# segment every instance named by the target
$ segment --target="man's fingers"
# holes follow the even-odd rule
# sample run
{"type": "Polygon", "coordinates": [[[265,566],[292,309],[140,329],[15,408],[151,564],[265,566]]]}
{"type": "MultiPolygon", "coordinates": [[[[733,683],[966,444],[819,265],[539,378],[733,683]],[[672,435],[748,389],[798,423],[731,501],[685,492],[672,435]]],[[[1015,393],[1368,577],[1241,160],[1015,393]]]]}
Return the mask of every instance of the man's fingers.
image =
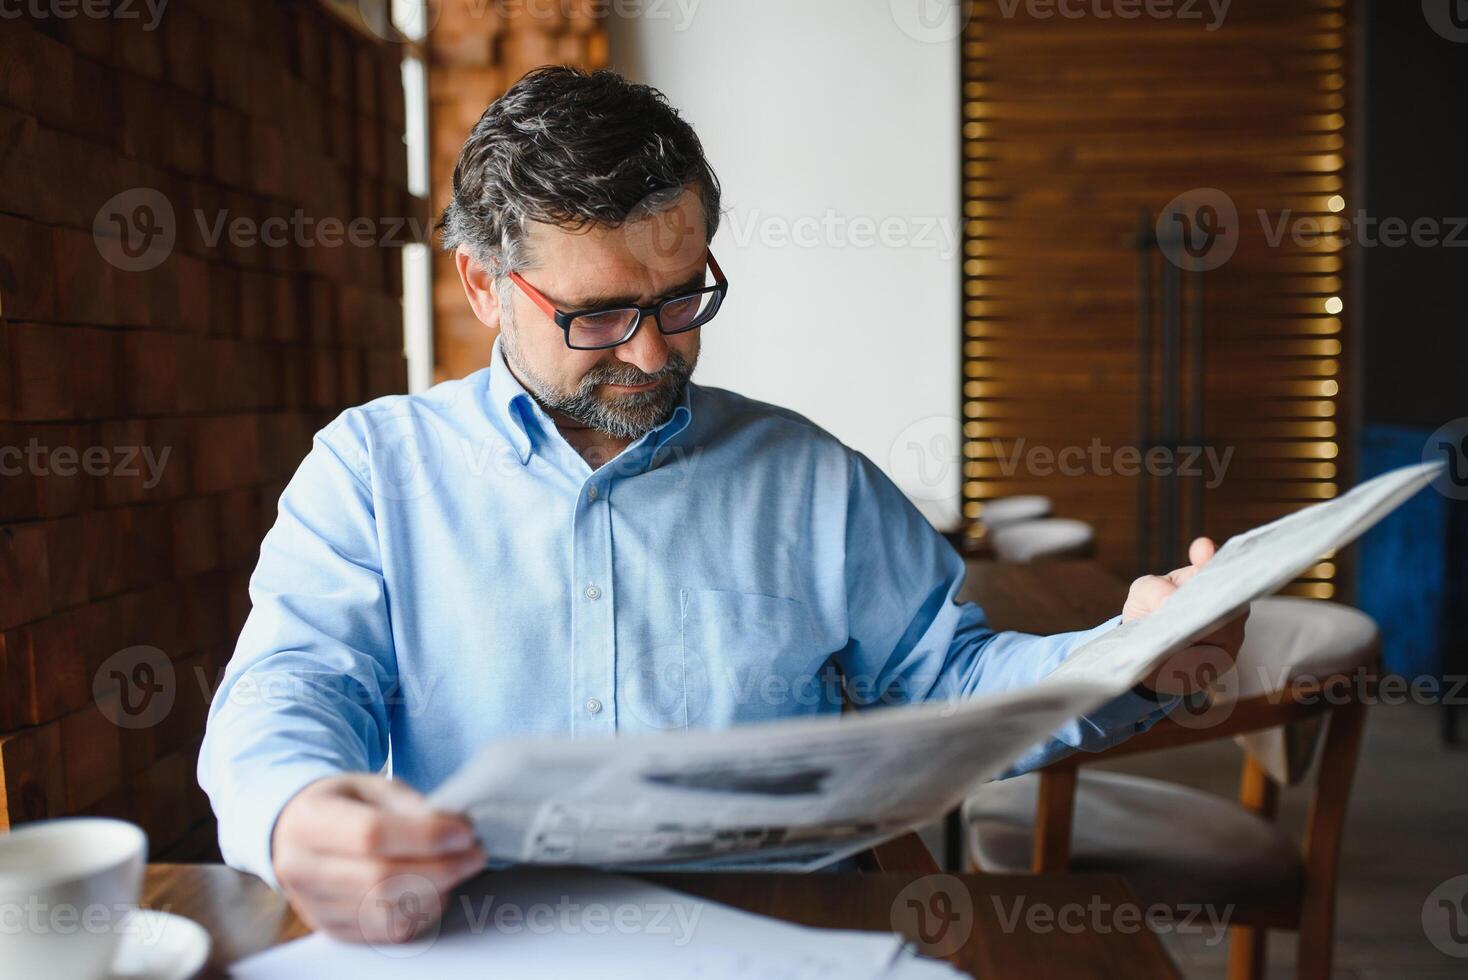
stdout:
{"type": "Polygon", "coordinates": [[[316,800],[299,814],[301,840],[307,847],[326,853],[388,857],[433,857],[465,851],[475,844],[472,831],[462,818],[430,810],[425,803],[398,796],[392,809],[380,803],[342,795],[330,795],[316,800]]]}
{"type": "Polygon", "coordinates": [[[424,797],[414,789],[395,780],[371,779],[360,788],[363,799],[376,804],[390,819],[391,824],[388,848],[377,852],[392,856],[419,856],[460,851],[475,844],[472,827],[460,816],[432,810],[424,797]]]}
{"type": "Polygon", "coordinates": [[[294,905],[312,928],[348,942],[406,942],[440,919],[455,886],[483,869],[485,855],[476,847],[467,853],[436,859],[388,859],[372,857],[351,858],[319,853],[290,854],[278,865],[281,884],[294,905]]]}
{"type": "Polygon", "coordinates": [[[433,811],[424,798],[410,787],[377,776],[345,775],[318,780],[299,792],[282,811],[272,836],[272,863],[281,886],[312,926],[349,941],[405,942],[437,920],[453,887],[483,870],[486,858],[463,817],[433,811]]]}
{"type": "MultiPolygon", "coordinates": [[[[400,859],[361,857],[347,857],[331,854],[309,853],[299,856],[300,864],[307,866],[309,873],[299,873],[294,862],[287,861],[281,871],[281,880],[293,893],[313,902],[323,904],[359,903],[374,889],[392,882],[400,884],[427,882],[444,894],[483,869],[486,856],[476,847],[467,851],[432,859],[400,859]]],[[[393,897],[384,888],[384,897],[393,897]]]]}
{"type": "Polygon", "coordinates": [[[473,832],[461,818],[424,809],[413,812],[374,808],[364,826],[359,828],[356,841],[365,848],[365,853],[386,857],[432,857],[461,852],[473,846],[473,832]]]}
{"type": "Polygon", "coordinates": [[[1175,585],[1179,587],[1196,575],[1201,569],[1216,553],[1216,546],[1210,538],[1200,537],[1192,542],[1189,549],[1189,565],[1169,572],[1165,577],[1175,585]]]}
{"type": "Polygon", "coordinates": [[[454,815],[432,811],[425,808],[415,812],[388,810],[378,810],[376,822],[367,831],[373,846],[371,853],[389,857],[425,857],[456,854],[474,846],[474,834],[463,818],[454,815]]]}
{"type": "Polygon", "coordinates": [[[1139,578],[1132,583],[1123,612],[1123,621],[1129,621],[1144,617],[1155,611],[1174,592],[1198,573],[1202,566],[1213,558],[1217,550],[1212,538],[1200,537],[1191,542],[1189,549],[1190,566],[1171,571],[1165,575],[1150,575],[1139,578]]]}
{"type": "Polygon", "coordinates": [[[402,870],[376,867],[372,861],[349,861],[331,872],[341,884],[332,887],[313,881],[313,891],[296,890],[289,893],[311,927],[346,942],[398,943],[410,940],[439,920],[447,904],[452,885],[423,874],[435,870],[430,865],[404,863],[402,870]]]}
{"type": "Polygon", "coordinates": [[[1199,570],[1198,566],[1191,565],[1182,568],[1176,569],[1168,573],[1165,577],[1174,587],[1174,589],[1180,587],[1196,575],[1199,570]]]}
{"type": "Polygon", "coordinates": [[[1177,586],[1169,578],[1161,576],[1144,576],[1135,580],[1131,585],[1123,611],[1123,620],[1128,621],[1144,617],[1157,609],[1167,597],[1176,591],[1177,586]]]}
{"type": "Polygon", "coordinates": [[[383,808],[410,811],[426,808],[426,801],[422,794],[406,784],[395,780],[372,776],[360,776],[352,779],[347,785],[351,792],[361,800],[383,808]]]}

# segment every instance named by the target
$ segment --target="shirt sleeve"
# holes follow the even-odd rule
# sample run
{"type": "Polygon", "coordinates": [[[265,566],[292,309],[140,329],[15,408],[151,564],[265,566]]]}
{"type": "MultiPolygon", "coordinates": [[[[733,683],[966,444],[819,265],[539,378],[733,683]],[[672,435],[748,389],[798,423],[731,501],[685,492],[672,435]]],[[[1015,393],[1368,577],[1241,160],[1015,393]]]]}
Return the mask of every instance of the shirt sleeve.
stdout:
{"type": "MultiPolygon", "coordinates": [[[[849,640],[838,656],[850,698],[857,706],[966,698],[1021,689],[1040,681],[1081,645],[1120,623],[1119,616],[1087,631],[1042,636],[993,630],[978,605],[957,601],[966,574],[963,560],[885,475],[864,457],[853,452],[848,490],[846,540],[846,579],[849,640]]],[[[1153,701],[1129,692],[1084,716],[1073,719],[1017,761],[1012,774],[1041,766],[1075,751],[1101,751],[1151,726],[1175,706],[1177,699],[1153,701]]]]}
{"type": "Polygon", "coordinates": [[[197,772],[217,816],[221,851],[229,865],[254,873],[278,888],[271,866],[271,838],[278,813],[295,794],[314,780],[341,772],[380,772],[388,755],[387,703],[396,669],[371,493],[363,479],[325,439],[332,427],[321,433],[280,499],[277,522],[263,540],[259,561],[248,586],[253,606],[210,709],[197,772]]]}

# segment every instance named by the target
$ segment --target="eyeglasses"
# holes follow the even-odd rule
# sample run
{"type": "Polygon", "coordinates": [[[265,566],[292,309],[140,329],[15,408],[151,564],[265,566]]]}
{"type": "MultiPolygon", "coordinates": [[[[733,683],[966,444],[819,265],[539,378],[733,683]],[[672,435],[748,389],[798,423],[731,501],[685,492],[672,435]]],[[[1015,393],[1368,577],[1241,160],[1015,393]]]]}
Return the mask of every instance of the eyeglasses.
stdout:
{"type": "Polygon", "coordinates": [[[670,335],[691,331],[706,324],[717,314],[727,293],[728,282],[710,251],[706,268],[714,275],[715,285],[664,299],[651,307],[617,306],[570,312],[560,311],[542,294],[517,273],[510,273],[509,278],[564,331],[567,347],[578,350],[601,350],[615,347],[630,341],[647,315],[655,316],[661,334],[670,335]]]}

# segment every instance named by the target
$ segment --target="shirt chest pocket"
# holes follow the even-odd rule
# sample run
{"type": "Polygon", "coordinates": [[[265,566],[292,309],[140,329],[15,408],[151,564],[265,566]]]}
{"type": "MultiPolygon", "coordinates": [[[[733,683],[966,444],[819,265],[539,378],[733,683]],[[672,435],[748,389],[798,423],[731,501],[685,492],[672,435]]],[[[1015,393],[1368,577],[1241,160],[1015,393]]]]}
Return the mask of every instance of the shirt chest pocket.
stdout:
{"type": "Polygon", "coordinates": [[[840,708],[840,684],[827,665],[832,650],[823,649],[809,605],[799,600],[765,594],[713,589],[680,589],[678,595],[678,633],[667,641],[628,655],[619,676],[618,729],[630,731],[726,727],[738,723],[782,718],[840,708]]]}
{"type": "Polygon", "coordinates": [[[725,590],[683,589],[679,593],[680,616],[679,669],[665,672],[665,676],[680,681],[685,727],[713,727],[811,713],[820,709],[827,695],[822,689],[822,667],[831,652],[821,649],[810,607],[800,600],[772,595],[725,590]]]}

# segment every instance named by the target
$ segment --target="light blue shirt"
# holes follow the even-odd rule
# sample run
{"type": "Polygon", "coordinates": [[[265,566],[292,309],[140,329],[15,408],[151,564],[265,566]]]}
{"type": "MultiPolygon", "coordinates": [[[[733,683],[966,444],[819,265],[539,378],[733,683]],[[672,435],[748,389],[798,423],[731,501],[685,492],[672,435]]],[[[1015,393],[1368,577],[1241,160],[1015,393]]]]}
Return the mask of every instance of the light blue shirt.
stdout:
{"type": "MultiPolygon", "coordinates": [[[[1031,685],[1097,631],[1044,637],[992,631],[978,606],[954,601],[964,578],[964,562],[870,461],[797,414],[715,388],[691,385],[669,421],[593,472],[511,373],[496,345],[490,367],[417,396],[390,396],[347,411],[322,430],[284,493],[249,586],[253,606],[209,715],[198,774],[217,815],[224,858],[272,883],[270,839],[277,815],[292,795],[317,778],[344,772],[378,772],[391,757],[391,774],[423,792],[433,789],[488,742],[525,735],[609,736],[621,732],[720,727],[789,716],[839,713],[843,687],[856,706],[966,697],[1031,685]]],[[[1032,767],[1075,749],[1099,750],[1145,727],[1165,712],[1155,703],[1130,694],[1067,725],[1017,767],[1032,767]]]]}

